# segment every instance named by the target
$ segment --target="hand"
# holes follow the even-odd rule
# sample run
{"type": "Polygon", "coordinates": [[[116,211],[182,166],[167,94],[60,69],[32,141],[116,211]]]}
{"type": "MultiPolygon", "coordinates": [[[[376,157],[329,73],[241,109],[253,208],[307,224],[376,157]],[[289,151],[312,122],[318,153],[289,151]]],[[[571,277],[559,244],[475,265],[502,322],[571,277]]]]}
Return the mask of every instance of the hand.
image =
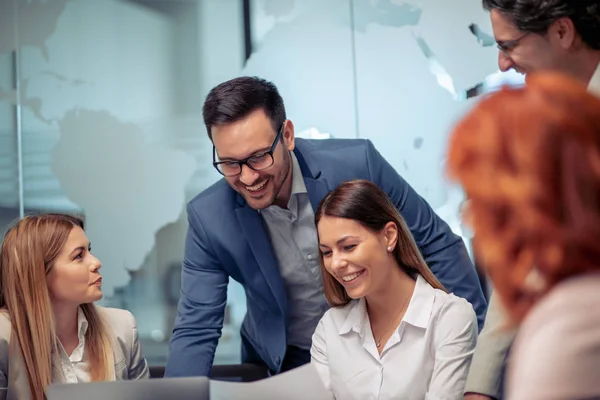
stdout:
{"type": "Polygon", "coordinates": [[[489,396],[477,393],[468,393],[464,395],[464,400],[495,400],[494,398],[489,396]]]}

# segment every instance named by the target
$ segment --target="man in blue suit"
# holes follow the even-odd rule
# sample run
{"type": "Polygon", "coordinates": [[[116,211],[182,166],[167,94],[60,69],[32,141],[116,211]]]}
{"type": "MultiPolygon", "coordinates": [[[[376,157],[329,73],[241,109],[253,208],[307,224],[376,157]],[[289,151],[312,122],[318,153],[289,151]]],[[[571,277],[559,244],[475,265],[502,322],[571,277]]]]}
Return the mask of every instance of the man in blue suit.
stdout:
{"type": "Polygon", "coordinates": [[[243,285],[247,299],[247,313],[241,328],[243,362],[262,363],[273,373],[282,372],[310,362],[311,337],[319,320],[328,307],[322,291],[316,230],[313,211],[324,196],[343,181],[355,179],[369,179],[386,191],[406,221],[428,265],[445,287],[470,301],[482,325],[486,304],[477,276],[463,243],[386,161],[368,140],[354,139],[311,140],[295,139],[293,123],[286,116],[283,100],[273,84],[259,78],[241,77],[220,84],[209,93],[204,105],[204,120],[213,146],[213,164],[224,178],[194,198],[187,207],[189,223],[182,273],[182,287],[165,376],[209,375],[223,324],[229,276],[243,285]]]}

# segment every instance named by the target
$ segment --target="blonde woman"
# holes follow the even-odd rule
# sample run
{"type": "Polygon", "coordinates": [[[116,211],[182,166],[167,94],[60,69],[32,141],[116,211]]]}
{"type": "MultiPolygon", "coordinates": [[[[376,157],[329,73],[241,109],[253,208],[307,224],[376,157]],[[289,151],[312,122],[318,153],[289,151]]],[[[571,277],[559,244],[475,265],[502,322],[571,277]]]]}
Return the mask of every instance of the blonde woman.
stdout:
{"type": "Polygon", "coordinates": [[[58,214],[44,214],[25,217],[7,231],[0,249],[0,399],[44,399],[47,386],[54,382],[76,383],[81,382],[148,378],[149,371],[139,343],[134,317],[128,311],[98,307],[92,304],[102,298],[100,268],[102,263],[90,253],[91,247],[83,229],[83,221],[75,217],[58,214]]]}

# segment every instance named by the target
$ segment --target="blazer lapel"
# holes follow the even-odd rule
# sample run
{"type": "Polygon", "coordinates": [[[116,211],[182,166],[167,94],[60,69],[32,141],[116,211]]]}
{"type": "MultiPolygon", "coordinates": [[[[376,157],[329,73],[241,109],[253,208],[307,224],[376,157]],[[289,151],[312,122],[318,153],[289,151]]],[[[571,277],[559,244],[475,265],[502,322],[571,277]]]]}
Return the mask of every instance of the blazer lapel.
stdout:
{"type": "Polygon", "coordinates": [[[304,180],[307,190],[310,201],[314,212],[316,212],[318,206],[321,200],[328,194],[329,190],[327,183],[324,179],[314,179],[305,177],[304,180]]]}
{"type": "Polygon", "coordinates": [[[302,173],[310,201],[314,212],[315,213],[320,202],[328,193],[331,190],[326,180],[321,176],[321,172],[319,168],[317,168],[317,164],[314,159],[311,165],[308,164],[304,154],[296,147],[294,152],[302,173]]]}
{"type": "Polygon", "coordinates": [[[258,212],[246,204],[236,209],[237,217],[250,248],[263,275],[283,314],[287,315],[287,301],[285,291],[275,255],[269,237],[265,228],[263,220],[258,212]]]}
{"type": "Polygon", "coordinates": [[[127,361],[123,350],[115,339],[115,345],[113,350],[114,364],[114,380],[125,380],[129,379],[127,365],[127,361]]]}

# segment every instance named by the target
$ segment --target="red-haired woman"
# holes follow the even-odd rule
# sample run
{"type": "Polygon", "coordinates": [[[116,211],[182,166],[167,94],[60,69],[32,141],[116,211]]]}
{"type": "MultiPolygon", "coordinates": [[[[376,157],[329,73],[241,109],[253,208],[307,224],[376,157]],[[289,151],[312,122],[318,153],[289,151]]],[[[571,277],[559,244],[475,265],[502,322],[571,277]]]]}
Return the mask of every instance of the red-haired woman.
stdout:
{"type": "Polygon", "coordinates": [[[520,325],[516,340],[511,350],[507,382],[507,398],[512,399],[600,399],[600,100],[589,94],[581,84],[567,77],[548,73],[529,76],[527,87],[512,89],[506,88],[485,98],[457,125],[449,140],[448,173],[462,185],[469,200],[465,215],[476,236],[475,249],[488,270],[496,291],[515,325],[520,325]]]}

